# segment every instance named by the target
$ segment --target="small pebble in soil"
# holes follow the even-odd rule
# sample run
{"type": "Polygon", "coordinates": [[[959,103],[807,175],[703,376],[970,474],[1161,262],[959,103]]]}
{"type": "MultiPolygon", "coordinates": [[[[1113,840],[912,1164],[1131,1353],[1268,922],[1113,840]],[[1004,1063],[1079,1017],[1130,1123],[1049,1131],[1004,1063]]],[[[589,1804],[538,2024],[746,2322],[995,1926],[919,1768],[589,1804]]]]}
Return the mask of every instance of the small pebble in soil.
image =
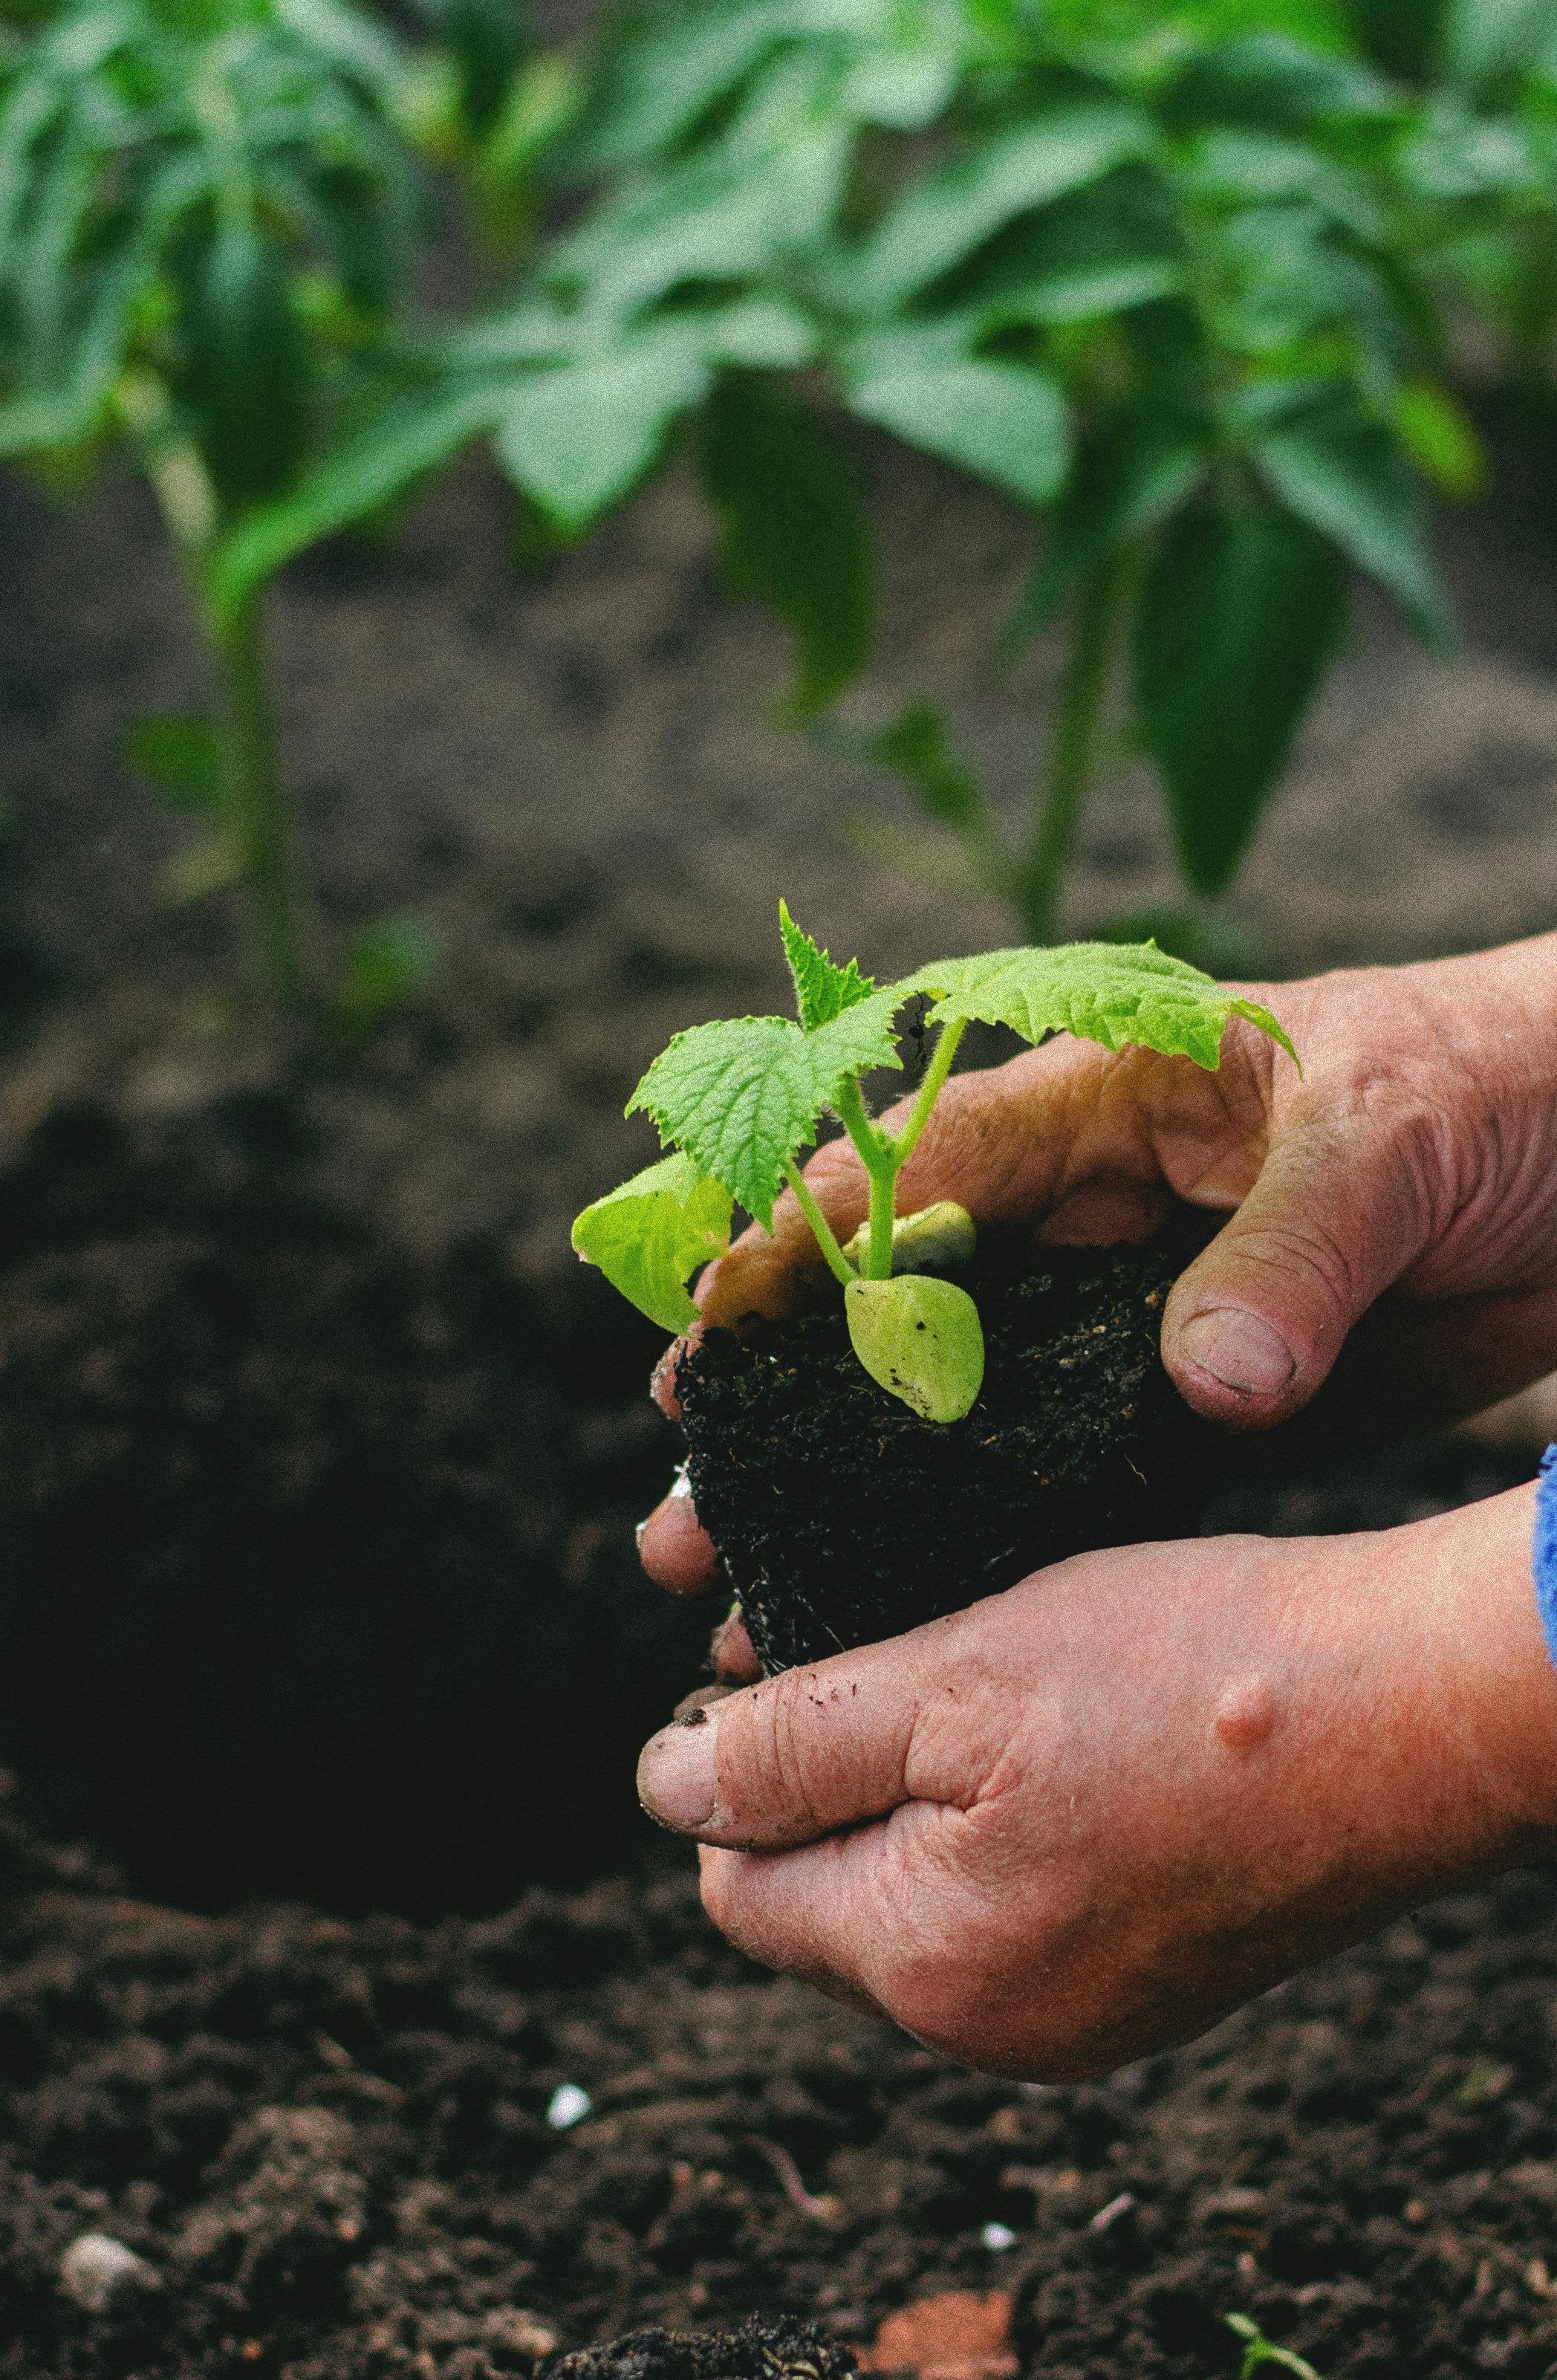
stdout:
{"type": "Polygon", "coordinates": [[[59,2281],[66,2293],[90,2314],[102,2314],[115,2299],[130,2289],[157,2286],[158,2277],[150,2264],[123,2242],[104,2233],[90,2232],[78,2236],[65,2251],[59,2265],[59,2281]]]}
{"type": "Polygon", "coordinates": [[[573,2127],[590,2114],[593,2104],[589,2094],[576,2083],[563,2082],[555,2090],[548,2106],[546,2119],[549,2127],[556,2131],[565,2131],[573,2127]]]}

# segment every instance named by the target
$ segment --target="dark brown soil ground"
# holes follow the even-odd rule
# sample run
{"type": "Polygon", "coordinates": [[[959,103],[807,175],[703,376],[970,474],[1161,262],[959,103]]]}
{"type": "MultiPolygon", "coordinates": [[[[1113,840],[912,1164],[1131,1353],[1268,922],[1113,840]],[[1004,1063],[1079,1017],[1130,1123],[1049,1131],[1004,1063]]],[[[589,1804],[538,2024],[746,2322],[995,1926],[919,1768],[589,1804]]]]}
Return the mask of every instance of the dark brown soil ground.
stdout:
{"type": "Polygon", "coordinates": [[[1195,1534],[1215,1468],[1225,1469],[1226,1442],[1199,1427],[1164,1372],[1158,1350],[1163,1305],[1178,1266],[1165,1248],[999,1253],[986,1239],[974,1264],[957,1277],[978,1305],[986,1346],[984,1383],[972,1412],[951,1426],[925,1422],[868,1378],[853,1355],[837,1295],[812,1312],[743,1334],[709,1330],[678,1367],[677,1385],[694,1498],[736,1588],[755,1652],[768,1672],[900,1633],[1011,1585],[1034,1570],[1089,1548],[1195,1534]]]}
{"type": "Polygon", "coordinates": [[[303,2380],[476,2380],[527,2371],[552,2339],[570,2347],[652,2321],[684,2328],[800,2309],[840,2341],[868,2340],[885,2312],[948,2285],[1013,2290],[1022,2369],[1049,2380],[1204,2380],[1237,2370],[1222,2313],[1247,2310],[1333,2380],[1464,2380],[1489,2372],[1537,2376],[1557,2362],[1552,2242],[1557,2206],[1557,2097],[1551,2082],[1557,1900],[1545,1878],[1437,1906],[1258,2003],[1198,2046],[1091,2086],[1040,2090],[972,2078],[791,1983],[756,1973],[710,1937],[685,1872],[564,1895],[534,1891],[489,1921],[334,1920],[293,1905],[207,1918],[128,1900],[88,1856],[48,1852],[16,1826],[6,1832],[0,1952],[0,2370],[6,2380],[218,2380],[249,2371],[303,2380]],[[139,2259],[99,2313],[80,2302],[83,2235],[105,2235],[139,2259]],[[589,2112],[565,2131],[547,2120],[561,2084],[588,2094],[589,2112]]]}
{"type": "MultiPolygon", "coordinates": [[[[193,832],[124,775],[116,754],[134,716],[203,699],[199,656],[141,494],[120,483],[64,520],[17,480],[0,480],[0,777],[11,826],[0,884],[0,1750],[21,1772],[0,1899],[0,2372],[6,2380],[481,2379],[646,2323],[730,2325],[753,2311],[813,2317],[848,2341],[923,2289],[1012,2288],[1023,2371],[1060,2380],[1230,2374],[1238,2352],[1218,2316],[1247,2308],[1333,2380],[1557,2371],[1557,2084],[1551,2070],[1557,1912],[1537,1881],[1427,1913],[1249,2010],[1200,2046],[1085,2090],[982,2083],[732,1957],[698,1917],[682,1858],[645,1849],[629,1795],[634,1745],[694,1673],[702,1621],[659,1608],[634,1581],[630,1523],[664,1482],[673,1444],[640,1400],[651,1341],[564,1252],[571,1212],[651,1152],[620,1104],[667,1033],[713,1011],[778,1003],[778,894],[832,945],[882,969],[1006,938],[1009,925],[919,841],[904,874],[895,797],[774,725],[781,640],[717,589],[709,528],[679,478],[542,576],[512,577],[502,497],[476,467],[434,497],[388,552],[330,552],[296,575],[278,607],[286,747],[328,928],[409,911],[437,926],[443,972],[368,1047],[300,1048],[234,989],[224,910],[163,905],[161,871],[193,832]],[[562,2082],[592,2098],[573,2130],[546,2120],[562,2082]]],[[[1279,969],[1475,946],[1557,916],[1557,575],[1540,464],[1513,455],[1493,505],[1446,527],[1467,649],[1430,665],[1370,602],[1233,906],[1279,969]]],[[[883,518],[885,636],[856,717],[940,694],[1009,806],[1022,798],[1055,651],[999,680],[990,638],[1028,563],[1028,531],[932,468],[864,443],[856,457],[883,518]]],[[[1401,1520],[1510,1476],[1461,1448],[1225,1496],[1212,1525],[1325,1529],[1401,1520]]],[[[1069,922],[1082,928],[1170,890],[1156,797],[1128,771],[1090,818],[1069,922]]]]}

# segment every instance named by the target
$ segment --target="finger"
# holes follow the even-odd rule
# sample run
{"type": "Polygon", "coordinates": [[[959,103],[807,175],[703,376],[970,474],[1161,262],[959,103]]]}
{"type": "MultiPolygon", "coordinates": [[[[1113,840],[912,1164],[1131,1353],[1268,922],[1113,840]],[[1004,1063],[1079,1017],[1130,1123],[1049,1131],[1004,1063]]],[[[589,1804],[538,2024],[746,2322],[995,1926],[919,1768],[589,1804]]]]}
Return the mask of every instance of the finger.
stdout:
{"type": "Polygon", "coordinates": [[[650,1396],[664,1416],[673,1423],[679,1423],[681,1416],[680,1402],[676,1385],[676,1372],[682,1356],[694,1342],[694,1333],[671,1342],[657,1361],[650,1377],[650,1396]]]}
{"type": "Polygon", "coordinates": [[[805,1842],[887,1813],[913,1799],[972,1803],[995,1760],[982,1721],[982,1662],[975,1649],[953,1680],[947,1673],[965,1629],[963,1614],[888,1642],[779,1674],[731,1696],[694,1725],[671,1725],[650,1741],[639,1760],[638,1791],[645,1809],[665,1826],[705,1841],[743,1849],[771,1849],[805,1842]]]}
{"type": "Polygon", "coordinates": [[[1350,1330],[1374,1301],[1420,1254],[1429,1230],[1426,1196],[1406,1144],[1354,1103],[1318,1094],[1294,1102],[1250,1191],[1223,1230],[1175,1284],[1165,1307],[1162,1345],[1165,1364],[1187,1401],[1210,1418],[1245,1427],[1267,1427],[1303,1407],[1328,1375],[1350,1330]]]}
{"type": "Polygon", "coordinates": [[[886,1829],[878,1825],[787,1852],[756,1854],[699,1846],[700,1886],[705,1910],[714,1925],[747,1957],[803,1980],[830,1997],[870,2015],[886,2017],[887,2010],[864,1979],[863,1965],[875,1945],[869,1913],[877,1905],[886,1829]]]}
{"type": "Polygon", "coordinates": [[[712,1633],[710,1654],[715,1674],[719,1680],[741,1685],[754,1682],[763,1673],[738,1605],[712,1633]]]}
{"type": "Polygon", "coordinates": [[[694,1597],[711,1589],[718,1577],[718,1558],[714,1545],[699,1523],[683,1471],[665,1499],[637,1528],[637,1545],[642,1566],[652,1582],[671,1595],[694,1597]]]}

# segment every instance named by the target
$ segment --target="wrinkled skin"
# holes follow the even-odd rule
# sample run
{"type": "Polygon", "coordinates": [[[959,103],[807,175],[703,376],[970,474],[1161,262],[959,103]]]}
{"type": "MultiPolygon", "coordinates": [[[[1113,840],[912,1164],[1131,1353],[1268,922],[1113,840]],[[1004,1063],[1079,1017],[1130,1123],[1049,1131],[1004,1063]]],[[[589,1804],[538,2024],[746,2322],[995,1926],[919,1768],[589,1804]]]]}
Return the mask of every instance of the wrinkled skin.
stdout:
{"type": "MultiPolygon", "coordinates": [[[[972,2063],[1041,2078],[1092,2073],[1200,2030],[1230,2005],[1436,1888],[1557,1850],[1557,1689],[1528,1589],[1529,1490],[1370,1538],[1217,1540],[1089,1554],[911,1635],[727,1695],[646,1748],[639,1788],[652,1814],[701,1840],[705,1902],[731,1939],[972,2063]]],[[[1176,1197],[1230,1219],[1174,1288],[1164,1318],[1164,1361],[1192,1406],[1245,1431],[1293,1420],[1322,1433],[1450,1418],[1504,1396],[1557,1364],[1557,937],[1470,959],[1249,989],[1276,1009],[1303,1058],[1303,1076],[1261,1036],[1235,1026],[1219,1072],[1062,1039],[989,1073],[954,1079],[899,1186],[902,1211],[955,1195],[981,1222],[1025,1220],[1054,1240],[1147,1236],[1176,1197]]],[[[819,1268],[808,1230],[789,1200],[705,1278],[705,1319],[784,1312],[819,1268]]],[[[645,1567],[671,1592],[700,1593],[718,1580],[712,1550],[683,1492],[666,1500],[644,1529],[645,1567]]],[[[852,1150],[834,1144],[806,1172],[836,1230],[851,1232],[866,1204],[852,1150]]],[[[755,1674],[739,1621],[721,1631],[718,1666],[728,1687],[755,1674]]]]}

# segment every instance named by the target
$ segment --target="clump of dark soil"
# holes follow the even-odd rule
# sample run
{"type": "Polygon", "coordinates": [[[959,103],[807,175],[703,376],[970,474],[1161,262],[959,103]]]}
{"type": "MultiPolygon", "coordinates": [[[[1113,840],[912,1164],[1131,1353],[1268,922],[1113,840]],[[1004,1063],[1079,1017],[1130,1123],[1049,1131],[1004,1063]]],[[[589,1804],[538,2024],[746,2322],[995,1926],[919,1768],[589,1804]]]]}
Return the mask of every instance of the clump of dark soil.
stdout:
{"type": "Polygon", "coordinates": [[[1032,1250],[984,1252],[959,1279],[976,1297],[986,1338],[984,1387],[970,1415],[951,1426],[925,1422],[866,1375],[851,1349],[841,1301],[742,1333],[711,1330],[682,1361],[677,1376],[693,1495],[735,1585],[758,1657],[769,1671],[898,1633],[1011,1585],[1034,1569],[1092,1548],[1192,1535],[1201,1523],[1213,1456],[1225,1445],[1178,1398],[1159,1359],[1162,1305],[1182,1258],[1165,1247],[1032,1250]]]}
{"type": "Polygon", "coordinates": [[[642,1840],[630,1781],[635,1749],[697,1674],[707,1622],[645,1591],[631,1527],[661,1490],[671,1439],[642,1393],[654,1333],[609,1345],[610,1320],[516,1281],[490,1239],[472,1239],[440,1264],[420,1263],[311,1191],[292,1103],[240,1097],[148,1141],[90,1110],[53,1121],[4,1183],[0,1212],[0,1756],[24,1771],[32,1806],[115,1847],[143,1890],[211,1903],[259,1890],[312,1894],[338,1905],[490,1909],[531,1877],[581,1877],[635,1857],[642,1840]]]}
{"type": "Polygon", "coordinates": [[[765,2322],[754,2316],[734,2332],[670,2332],[659,2327],[643,2329],[599,2347],[578,2350],[559,2360],[551,2368],[550,2380],[853,2380],[857,2362],[849,2350],[827,2340],[815,2325],[783,2319],[765,2322]]]}

